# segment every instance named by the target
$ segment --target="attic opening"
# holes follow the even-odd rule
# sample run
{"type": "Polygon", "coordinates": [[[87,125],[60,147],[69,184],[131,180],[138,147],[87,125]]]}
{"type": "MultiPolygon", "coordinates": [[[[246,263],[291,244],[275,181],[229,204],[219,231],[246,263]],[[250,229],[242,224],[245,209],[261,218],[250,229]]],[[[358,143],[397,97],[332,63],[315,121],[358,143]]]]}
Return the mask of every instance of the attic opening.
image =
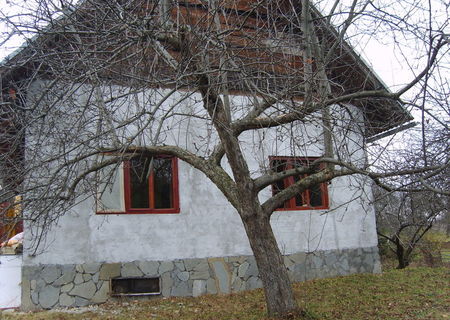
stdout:
{"type": "Polygon", "coordinates": [[[154,278],[119,278],[111,279],[111,296],[140,296],[157,295],[161,294],[160,285],[160,277],[154,278]]]}

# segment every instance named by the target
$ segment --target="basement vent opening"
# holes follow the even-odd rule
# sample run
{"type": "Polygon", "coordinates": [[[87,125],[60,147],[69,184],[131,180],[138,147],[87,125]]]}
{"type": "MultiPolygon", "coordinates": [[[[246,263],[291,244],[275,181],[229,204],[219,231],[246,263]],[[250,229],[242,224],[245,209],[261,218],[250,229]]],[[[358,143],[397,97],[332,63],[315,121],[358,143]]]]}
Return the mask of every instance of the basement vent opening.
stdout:
{"type": "Polygon", "coordinates": [[[116,278],[111,280],[111,290],[112,296],[138,296],[153,295],[157,295],[161,293],[160,288],[160,278],[116,278]]]}

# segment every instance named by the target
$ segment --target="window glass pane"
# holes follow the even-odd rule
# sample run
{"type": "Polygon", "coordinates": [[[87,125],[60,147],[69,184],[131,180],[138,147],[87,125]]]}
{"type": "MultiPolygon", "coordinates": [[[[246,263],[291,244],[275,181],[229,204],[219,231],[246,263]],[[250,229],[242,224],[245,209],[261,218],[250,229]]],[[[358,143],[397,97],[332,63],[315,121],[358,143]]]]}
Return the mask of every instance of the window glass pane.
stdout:
{"type": "Polygon", "coordinates": [[[172,180],[172,158],[156,158],[153,163],[154,179],[154,200],[155,208],[159,209],[162,208],[173,208],[172,180]]]}
{"type": "MultiPolygon", "coordinates": [[[[273,170],[278,173],[283,171],[286,170],[287,161],[278,159],[272,161],[271,166],[272,170],[273,170]]],[[[285,189],[284,180],[280,180],[273,184],[273,195],[275,195],[279,192],[285,189]]],[[[279,206],[278,208],[280,208],[289,207],[288,202],[289,204],[288,200],[285,204],[279,206]]]]}
{"type": "Polygon", "coordinates": [[[137,158],[131,160],[129,169],[130,173],[130,186],[131,208],[149,208],[149,185],[148,181],[149,167],[151,160],[150,158],[137,158]]]}
{"type": "MultiPolygon", "coordinates": [[[[306,203],[306,199],[304,199],[304,194],[302,193],[298,193],[295,197],[295,206],[298,207],[302,206],[306,203]]],[[[294,183],[299,181],[300,177],[298,176],[294,176],[294,183]]]]}
{"type": "Polygon", "coordinates": [[[114,279],[111,279],[111,292],[113,296],[139,295],[156,294],[160,294],[159,278],[118,278],[114,279]]]}
{"type": "Polygon", "coordinates": [[[143,279],[133,279],[132,284],[131,291],[129,292],[136,293],[160,293],[159,278],[145,278],[143,279]]]}
{"type": "MultiPolygon", "coordinates": [[[[286,170],[286,161],[282,160],[273,160],[271,166],[272,166],[272,170],[278,173],[283,171],[286,170]]],[[[276,194],[285,188],[283,179],[274,183],[273,187],[274,191],[274,195],[276,194]]]]}
{"type": "Polygon", "coordinates": [[[310,192],[310,206],[315,207],[321,206],[323,205],[322,200],[322,192],[320,184],[312,186],[309,190],[310,192]]]}
{"type": "MultiPolygon", "coordinates": [[[[307,204],[306,193],[300,193],[295,196],[295,206],[298,207],[305,206],[303,205],[307,204]]],[[[294,159],[296,160],[292,160],[293,167],[301,167],[305,166],[305,164],[302,160],[298,159],[294,159]]],[[[305,175],[301,175],[299,176],[294,176],[294,183],[298,182],[300,179],[305,177],[305,175]]]]}

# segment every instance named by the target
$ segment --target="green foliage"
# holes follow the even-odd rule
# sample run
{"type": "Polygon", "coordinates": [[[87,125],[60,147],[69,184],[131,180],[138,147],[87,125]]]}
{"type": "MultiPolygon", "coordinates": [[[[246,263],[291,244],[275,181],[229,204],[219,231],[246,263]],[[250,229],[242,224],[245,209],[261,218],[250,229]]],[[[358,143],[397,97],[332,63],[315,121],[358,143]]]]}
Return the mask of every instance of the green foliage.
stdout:
{"type": "MultiPolygon", "coordinates": [[[[450,240],[445,233],[434,231],[430,231],[424,236],[420,245],[420,250],[422,258],[425,264],[430,267],[441,266],[443,262],[443,251],[445,254],[446,250],[445,246],[450,240]]],[[[444,254],[446,261],[448,255],[444,254]]]]}
{"type": "Polygon", "coordinates": [[[450,241],[450,237],[448,237],[445,233],[436,231],[429,231],[424,237],[424,241],[425,241],[433,243],[440,248],[442,248],[443,244],[450,241]]]}
{"type": "MultiPolygon", "coordinates": [[[[294,289],[297,300],[304,310],[290,316],[286,319],[299,320],[347,320],[406,319],[410,320],[421,319],[450,319],[450,298],[450,271],[445,268],[410,268],[402,270],[390,270],[380,275],[366,274],[316,280],[294,284],[294,289]]],[[[230,295],[208,295],[195,298],[175,298],[134,301],[110,302],[100,306],[89,308],[83,313],[73,313],[49,311],[32,313],[3,313],[3,320],[80,320],[89,319],[93,320],[164,319],[191,320],[245,320],[270,319],[265,316],[266,312],[263,290],[256,290],[230,295]]]]}

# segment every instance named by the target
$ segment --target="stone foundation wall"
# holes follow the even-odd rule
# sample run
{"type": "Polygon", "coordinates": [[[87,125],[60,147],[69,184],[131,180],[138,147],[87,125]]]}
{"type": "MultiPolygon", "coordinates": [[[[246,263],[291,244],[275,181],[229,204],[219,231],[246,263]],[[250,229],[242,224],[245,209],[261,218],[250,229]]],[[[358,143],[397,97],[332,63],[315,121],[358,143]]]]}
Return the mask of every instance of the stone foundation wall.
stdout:
{"type": "MultiPolygon", "coordinates": [[[[169,261],[136,261],[124,263],[91,263],[72,265],[52,265],[24,266],[22,272],[22,310],[45,309],[63,307],[84,306],[90,304],[102,303],[111,298],[110,293],[110,279],[118,277],[161,277],[161,296],[198,296],[204,294],[229,293],[258,288],[262,286],[255,260],[253,256],[192,259],[169,261]]],[[[330,277],[355,273],[377,273],[381,271],[377,247],[367,248],[292,254],[284,257],[285,263],[292,281],[303,281],[315,278],[330,277]]]]}

